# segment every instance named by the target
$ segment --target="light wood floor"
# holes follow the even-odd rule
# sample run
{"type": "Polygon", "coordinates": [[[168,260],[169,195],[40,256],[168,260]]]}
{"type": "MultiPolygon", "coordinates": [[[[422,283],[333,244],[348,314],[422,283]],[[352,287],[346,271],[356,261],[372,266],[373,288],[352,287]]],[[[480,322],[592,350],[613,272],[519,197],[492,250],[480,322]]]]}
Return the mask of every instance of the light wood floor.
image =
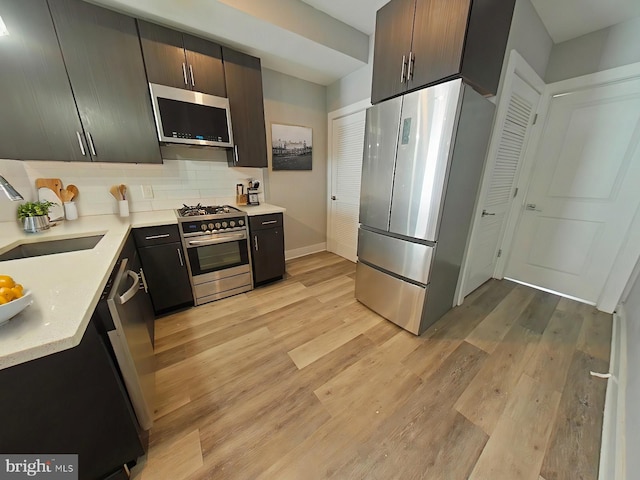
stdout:
{"type": "Polygon", "coordinates": [[[136,479],[275,479],[279,480],[348,479],[443,479],[514,480],[597,479],[597,473],[606,380],[590,376],[590,371],[607,372],[612,318],[585,305],[505,281],[489,281],[420,337],[406,333],[353,299],[355,265],[327,252],[289,261],[285,281],[157,320],[156,335],[158,404],[146,464],[136,479]]]}

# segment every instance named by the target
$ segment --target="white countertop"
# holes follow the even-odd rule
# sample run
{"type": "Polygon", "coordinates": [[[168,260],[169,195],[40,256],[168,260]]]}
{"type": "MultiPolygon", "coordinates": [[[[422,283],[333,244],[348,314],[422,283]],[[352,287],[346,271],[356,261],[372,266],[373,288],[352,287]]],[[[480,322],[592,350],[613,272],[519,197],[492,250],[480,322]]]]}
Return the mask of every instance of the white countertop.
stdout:
{"type": "MultiPolygon", "coordinates": [[[[0,222],[0,254],[5,252],[20,244],[104,234],[103,238],[93,249],[0,262],[0,274],[13,276],[14,280],[32,292],[33,304],[0,328],[0,370],[70,348],[79,344],[124,243],[131,228],[172,224],[178,223],[174,210],[131,213],[129,217],[122,218],[115,215],[85,216],[73,221],[62,221],[47,231],[36,234],[26,234],[18,222],[0,222]]],[[[237,206],[250,216],[286,212],[284,208],[264,203],[259,205],[237,206]]]]}
{"type": "Polygon", "coordinates": [[[85,216],[73,221],[64,221],[44,232],[33,234],[24,233],[18,222],[0,222],[0,254],[20,244],[102,234],[105,235],[93,249],[0,262],[0,274],[10,275],[19,283],[32,292],[33,304],[0,328],[0,369],[15,365],[78,345],[129,232],[132,227],[138,227],[178,223],[173,210],[132,213],[130,217],[123,218],[113,215],[85,216]]]}
{"type": "Polygon", "coordinates": [[[237,208],[247,213],[248,216],[252,216],[286,212],[286,208],[264,203],[257,205],[236,205],[237,208]]]}

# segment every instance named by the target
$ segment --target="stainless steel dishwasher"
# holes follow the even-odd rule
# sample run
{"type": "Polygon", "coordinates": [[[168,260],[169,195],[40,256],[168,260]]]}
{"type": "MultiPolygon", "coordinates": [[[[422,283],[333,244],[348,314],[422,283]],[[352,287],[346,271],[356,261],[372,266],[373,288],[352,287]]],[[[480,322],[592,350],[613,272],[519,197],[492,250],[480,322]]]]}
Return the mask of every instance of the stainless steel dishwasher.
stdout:
{"type": "Polygon", "coordinates": [[[112,346],[131,402],[140,426],[144,430],[150,429],[153,423],[153,412],[155,392],[155,369],[153,347],[147,322],[154,319],[153,309],[144,278],[144,273],[134,249],[129,258],[122,258],[111,288],[106,297],[110,320],[106,326],[106,332],[112,346]]]}

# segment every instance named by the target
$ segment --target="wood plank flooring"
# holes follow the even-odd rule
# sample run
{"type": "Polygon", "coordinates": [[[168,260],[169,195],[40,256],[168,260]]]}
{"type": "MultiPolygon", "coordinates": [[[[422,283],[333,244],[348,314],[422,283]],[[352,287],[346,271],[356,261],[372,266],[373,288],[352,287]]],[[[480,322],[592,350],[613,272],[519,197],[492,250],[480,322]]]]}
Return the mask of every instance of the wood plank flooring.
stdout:
{"type": "Polygon", "coordinates": [[[589,371],[607,372],[612,318],[594,308],[510,282],[493,280],[479,288],[420,337],[407,333],[364,307],[353,298],[355,264],[325,252],[287,262],[287,278],[267,287],[161,318],[156,322],[157,400],[148,456],[134,471],[135,479],[260,479],[271,480],[360,479],[595,480],[597,476],[606,380],[590,376],[589,371]]]}

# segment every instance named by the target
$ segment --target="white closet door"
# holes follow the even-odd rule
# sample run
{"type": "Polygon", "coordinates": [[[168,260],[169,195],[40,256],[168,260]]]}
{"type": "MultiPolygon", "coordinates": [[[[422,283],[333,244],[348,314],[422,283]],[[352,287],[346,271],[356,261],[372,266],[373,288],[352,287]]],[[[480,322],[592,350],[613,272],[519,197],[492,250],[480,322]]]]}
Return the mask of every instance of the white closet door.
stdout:
{"type": "Polygon", "coordinates": [[[631,225],[640,203],[640,78],[584,86],[559,93],[552,96],[534,163],[534,167],[523,211],[514,240],[505,276],[523,282],[551,290],[595,304],[612,270],[613,263],[628,237],[631,225]]]}
{"type": "Polygon", "coordinates": [[[507,103],[507,108],[497,120],[501,125],[493,140],[498,147],[491,147],[487,167],[490,173],[488,183],[483,189],[480,200],[482,208],[475,223],[468,255],[468,265],[463,293],[465,297],[493,276],[506,223],[507,216],[514,197],[515,187],[540,96],[538,92],[530,86],[515,73],[507,103]]]}
{"type": "Polygon", "coordinates": [[[331,196],[328,234],[328,250],[355,262],[357,258],[357,237],[359,210],[361,174],[363,155],[365,124],[365,109],[355,113],[332,120],[331,171],[331,196]]]}

